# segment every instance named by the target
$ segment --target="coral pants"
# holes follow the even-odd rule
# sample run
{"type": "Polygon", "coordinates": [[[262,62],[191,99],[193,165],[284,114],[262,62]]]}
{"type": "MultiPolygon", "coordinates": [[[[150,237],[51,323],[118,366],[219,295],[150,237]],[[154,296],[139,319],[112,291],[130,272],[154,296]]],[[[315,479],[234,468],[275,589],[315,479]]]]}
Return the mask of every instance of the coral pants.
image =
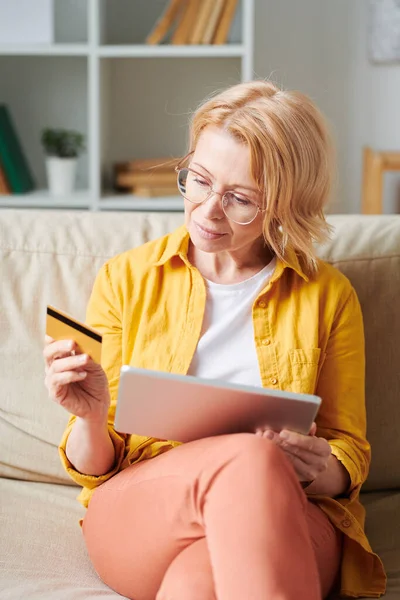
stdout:
{"type": "Polygon", "coordinates": [[[135,600],[319,600],[327,595],[336,579],[341,559],[341,535],[318,507],[307,499],[285,454],[270,441],[251,434],[235,434],[204,439],[179,446],[153,458],[130,466],[100,486],[93,495],[83,523],[83,534],[93,566],[103,581],[120,594],[135,600]]]}

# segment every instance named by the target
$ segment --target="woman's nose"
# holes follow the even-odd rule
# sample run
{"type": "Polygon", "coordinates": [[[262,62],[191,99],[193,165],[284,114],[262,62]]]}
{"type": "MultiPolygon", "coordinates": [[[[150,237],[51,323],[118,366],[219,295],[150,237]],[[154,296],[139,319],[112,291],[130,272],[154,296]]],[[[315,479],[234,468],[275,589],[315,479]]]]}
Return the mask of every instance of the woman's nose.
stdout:
{"type": "Polygon", "coordinates": [[[222,218],[225,216],[222,207],[222,199],[221,194],[216,192],[212,191],[210,197],[201,205],[203,209],[203,214],[208,218],[213,219],[222,218]]]}

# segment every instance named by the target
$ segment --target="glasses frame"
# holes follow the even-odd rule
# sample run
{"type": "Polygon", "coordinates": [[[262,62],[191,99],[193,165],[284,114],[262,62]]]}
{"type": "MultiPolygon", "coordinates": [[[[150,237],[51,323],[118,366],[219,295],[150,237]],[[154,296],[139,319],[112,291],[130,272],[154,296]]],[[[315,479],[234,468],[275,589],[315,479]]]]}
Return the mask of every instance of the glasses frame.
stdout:
{"type": "MultiPolygon", "coordinates": [[[[257,211],[254,216],[249,222],[243,223],[236,221],[227,215],[224,204],[224,198],[226,194],[230,193],[235,194],[234,190],[227,190],[222,194],[214,190],[210,184],[210,191],[205,199],[200,202],[194,202],[184,195],[180,189],[179,182],[179,176],[180,172],[184,169],[188,170],[205,179],[208,179],[203,175],[194,169],[187,167],[183,167],[182,165],[195,151],[191,151],[183,158],[179,162],[174,169],[177,174],[177,181],[178,189],[183,198],[195,205],[199,205],[203,204],[210,199],[213,194],[219,195],[221,198],[221,206],[224,213],[227,218],[231,221],[239,225],[247,225],[251,224],[255,220],[259,213],[262,213],[266,211],[266,208],[261,208],[257,203],[253,203],[257,206],[257,211]]],[[[252,199],[248,201],[253,202],[252,199]]]]}

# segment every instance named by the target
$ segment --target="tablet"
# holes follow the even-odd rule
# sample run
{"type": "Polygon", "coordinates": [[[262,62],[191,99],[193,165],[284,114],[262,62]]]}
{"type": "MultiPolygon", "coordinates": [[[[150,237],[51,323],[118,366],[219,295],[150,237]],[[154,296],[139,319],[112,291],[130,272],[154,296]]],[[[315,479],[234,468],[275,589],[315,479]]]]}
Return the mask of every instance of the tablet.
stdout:
{"type": "Polygon", "coordinates": [[[122,365],[114,426],[119,432],[182,442],[187,442],[210,436],[242,432],[255,432],[258,427],[267,426],[278,432],[283,428],[307,434],[317,414],[321,401],[319,396],[281,391],[265,388],[234,384],[219,380],[207,380],[187,375],[180,375],[125,366],[122,365]]]}

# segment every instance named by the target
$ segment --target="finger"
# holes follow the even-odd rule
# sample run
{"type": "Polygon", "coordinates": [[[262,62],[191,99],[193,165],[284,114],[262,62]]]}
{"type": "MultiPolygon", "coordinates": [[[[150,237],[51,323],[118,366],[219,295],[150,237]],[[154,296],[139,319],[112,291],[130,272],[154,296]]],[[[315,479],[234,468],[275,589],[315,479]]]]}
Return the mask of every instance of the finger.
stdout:
{"type": "Polygon", "coordinates": [[[272,441],[274,441],[277,436],[277,435],[273,430],[269,429],[266,429],[262,431],[262,437],[263,437],[272,441]]]}
{"type": "Polygon", "coordinates": [[[74,350],[68,350],[64,351],[60,350],[60,351],[54,353],[48,357],[44,357],[45,369],[45,373],[48,373],[49,371],[56,362],[61,359],[72,356],[75,354],[74,350]]]}
{"type": "Polygon", "coordinates": [[[55,356],[58,354],[63,354],[70,353],[74,348],[76,344],[73,340],[58,340],[48,344],[44,346],[43,355],[46,361],[50,361],[54,360],[55,356]]]}
{"type": "Polygon", "coordinates": [[[316,435],[317,427],[316,423],[314,421],[313,423],[310,430],[309,434],[310,436],[314,436],[316,435]]]}
{"type": "Polygon", "coordinates": [[[273,433],[270,429],[266,428],[260,428],[260,427],[256,429],[256,435],[260,436],[258,437],[263,437],[268,439],[272,439],[273,437],[273,433]]]}
{"type": "Polygon", "coordinates": [[[55,364],[60,360],[73,356],[74,356],[73,350],[72,352],[60,352],[54,355],[55,356],[51,359],[45,359],[45,372],[47,373],[52,367],[55,364]]]}
{"type": "Polygon", "coordinates": [[[267,439],[274,440],[278,433],[268,427],[258,427],[255,432],[257,436],[263,437],[267,439]]]}
{"type": "Polygon", "coordinates": [[[289,446],[294,446],[322,456],[326,456],[330,454],[330,447],[328,443],[325,439],[314,436],[305,435],[286,430],[280,431],[279,437],[281,442],[289,446]]]}
{"type": "Polygon", "coordinates": [[[49,388],[50,393],[54,391],[57,396],[60,388],[71,383],[78,381],[82,381],[87,375],[87,371],[63,371],[65,372],[53,374],[49,382],[50,383],[49,388]]]}
{"type": "Polygon", "coordinates": [[[46,333],[45,335],[45,345],[49,345],[51,343],[55,341],[52,337],[47,335],[46,333]]]}
{"type": "Polygon", "coordinates": [[[288,459],[292,464],[300,481],[310,481],[316,479],[321,471],[316,468],[315,465],[310,465],[303,462],[298,456],[294,456],[293,454],[285,452],[285,454],[288,459]]]}
{"type": "Polygon", "coordinates": [[[296,457],[300,460],[307,465],[315,467],[320,471],[325,470],[330,455],[322,456],[297,447],[291,446],[286,446],[281,445],[282,450],[286,453],[296,457]]]}
{"type": "Polygon", "coordinates": [[[84,354],[80,354],[57,359],[59,360],[54,361],[51,367],[52,373],[58,373],[75,370],[81,369],[86,367],[89,361],[88,355],[84,354]]]}

